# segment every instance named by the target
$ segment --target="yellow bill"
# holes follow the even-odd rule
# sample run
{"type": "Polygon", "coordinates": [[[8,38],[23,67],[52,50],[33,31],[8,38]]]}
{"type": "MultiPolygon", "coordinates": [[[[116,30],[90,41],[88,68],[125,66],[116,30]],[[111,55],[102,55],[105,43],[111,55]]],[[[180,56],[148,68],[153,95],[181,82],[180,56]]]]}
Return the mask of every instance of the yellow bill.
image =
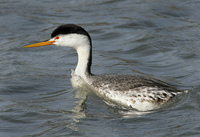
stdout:
{"type": "Polygon", "coordinates": [[[44,46],[51,45],[56,41],[44,41],[46,42],[41,42],[29,45],[22,47],[24,48],[28,48],[37,47],[44,46]]]}

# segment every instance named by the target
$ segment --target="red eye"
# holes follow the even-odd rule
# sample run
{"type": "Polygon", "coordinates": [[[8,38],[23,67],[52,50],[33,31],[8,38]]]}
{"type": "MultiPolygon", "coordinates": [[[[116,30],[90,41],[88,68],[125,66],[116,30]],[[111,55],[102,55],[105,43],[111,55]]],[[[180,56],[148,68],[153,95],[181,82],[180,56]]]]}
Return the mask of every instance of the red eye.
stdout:
{"type": "Polygon", "coordinates": [[[59,39],[59,36],[58,36],[54,39],[59,39]]]}

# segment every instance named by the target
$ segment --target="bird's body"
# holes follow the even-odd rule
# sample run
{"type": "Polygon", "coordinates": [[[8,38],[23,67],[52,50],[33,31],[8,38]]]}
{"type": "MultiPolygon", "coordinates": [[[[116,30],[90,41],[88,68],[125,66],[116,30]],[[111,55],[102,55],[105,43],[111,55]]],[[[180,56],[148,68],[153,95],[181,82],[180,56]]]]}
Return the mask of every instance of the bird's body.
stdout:
{"type": "Polygon", "coordinates": [[[183,92],[182,91],[168,84],[156,79],[149,77],[140,76],[128,75],[103,75],[101,76],[92,76],[93,81],[91,85],[93,87],[97,90],[98,90],[101,95],[106,97],[110,99],[114,102],[117,102],[122,105],[137,109],[137,110],[144,111],[149,110],[156,109],[160,106],[165,103],[170,99],[179,94],[183,92]]]}
{"type": "Polygon", "coordinates": [[[87,77],[88,81],[83,80],[84,82],[83,84],[80,76],[72,75],[72,79],[75,77],[76,80],[71,80],[72,84],[76,86],[73,87],[84,87],[84,84],[87,84],[94,92],[105,100],[113,104],[119,105],[124,108],[131,108],[136,109],[140,111],[145,111],[157,109],[159,108],[169,101],[169,100],[182,93],[185,92],[164,82],[154,78],[145,76],[129,75],[123,75],[116,74],[111,75],[91,75],[87,77]]]}
{"type": "Polygon", "coordinates": [[[125,75],[118,75],[120,74],[112,75],[96,75],[92,74],[90,69],[91,65],[92,54],[92,44],[90,36],[83,28],[76,25],[68,24],[59,26],[52,34],[52,38],[49,41],[38,44],[33,44],[24,47],[33,47],[54,44],[60,46],[72,47],[77,51],[78,55],[78,63],[76,68],[72,75],[74,77],[78,76],[80,78],[101,97],[116,104],[121,105],[127,107],[136,109],[140,111],[144,111],[153,110],[158,108],[164,104],[177,95],[186,92],[157,79],[145,76],[125,75]]]}

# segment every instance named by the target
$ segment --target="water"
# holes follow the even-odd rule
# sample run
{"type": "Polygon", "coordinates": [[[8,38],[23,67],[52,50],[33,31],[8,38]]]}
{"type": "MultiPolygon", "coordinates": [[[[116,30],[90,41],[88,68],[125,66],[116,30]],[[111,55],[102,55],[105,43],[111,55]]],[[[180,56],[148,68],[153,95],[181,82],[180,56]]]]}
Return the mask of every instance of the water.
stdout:
{"type": "Polygon", "coordinates": [[[51,0],[34,1],[28,0],[0,0],[0,7],[0,106],[0,136],[4,137],[8,137],[12,136],[16,137],[27,136],[42,137],[50,136],[54,137],[59,136],[113,136],[117,137],[126,136],[200,136],[200,119],[199,115],[200,111],[200,48],[199,44],[200,2],[197,0],[170,0],[160,1],[156,0],[114,1],[110,0],[93,1],[85,0],[81,1],[77,0],[59,0],[55,1],[51,0]],[[149,113],[141,113],[128,110],[123,110],[108,105],[97,96],[84,90],[75,90],[71,87],[70,78],[71,68],[75,68],[77,60],[77,56],[74,50],[62,47],[50,46],[28,49],[23,49],[22,46],[46,40],[50,37],[51,32],[58,26],[65,23],[72,23],[80,25],[86,29],[90,34],[93,41],[93,63],[92,72],[96,74],[113,73],[148,75],[158,78],[174,85],[182,89],[190,89],[189,93],[179,102],[165,108],[149,113]]]}

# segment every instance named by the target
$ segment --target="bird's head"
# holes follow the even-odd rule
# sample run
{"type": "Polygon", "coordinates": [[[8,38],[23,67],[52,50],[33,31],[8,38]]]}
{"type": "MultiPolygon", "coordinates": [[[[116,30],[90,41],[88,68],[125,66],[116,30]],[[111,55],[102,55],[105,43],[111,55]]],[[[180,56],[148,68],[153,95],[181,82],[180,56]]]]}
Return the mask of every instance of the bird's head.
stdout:
{"type": "Polygon", "coordinates": [[[79,46],[84,45],[91,45],[91,40],[90,36],[87,31],[82,28],[82,27],[72,24],[64,24],[66,25],[62,25],[55,29],[51,35],[51,39],[50,39],[47,41],[37,43],[25,46],[23,48],[40,47],[40,46],[53,45],[68,47],[71,47],[77,49],[79,46]]]}

